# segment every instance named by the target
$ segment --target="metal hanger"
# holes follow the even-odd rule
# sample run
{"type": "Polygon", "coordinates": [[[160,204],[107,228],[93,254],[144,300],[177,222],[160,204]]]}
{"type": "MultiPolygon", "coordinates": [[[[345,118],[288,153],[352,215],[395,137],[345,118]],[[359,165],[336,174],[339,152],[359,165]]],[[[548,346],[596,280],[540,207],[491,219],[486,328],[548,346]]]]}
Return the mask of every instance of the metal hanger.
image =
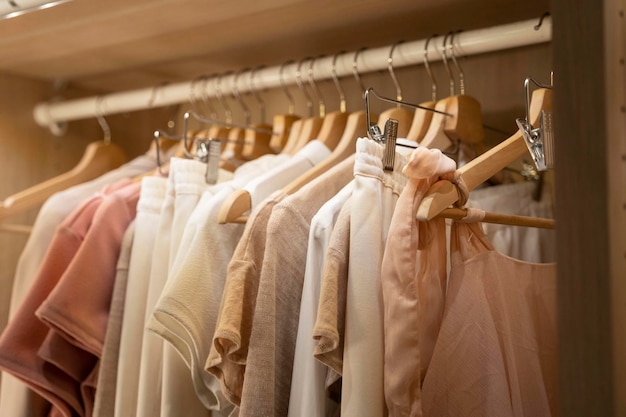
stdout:
{"type": "Polygon", "coordinates": [[[280,66],[279,75],[280,84],[284,93],[287,98],[288,106],[287,114],[279,114],[274,116],[272,124],[272,128],[275,132],[270,141],[270,147],[275,153],[284,152],[290,146],[294,146],[294,143],[298,140],[300,131],[303,123],[295,113],[295,101],[284,81],[284,67],[295,62],[292,60],[285,62],[280,66]]]}
{"type": "Polygon", "coordinates": [[[310,57],[306,57],[299,61],[295,73],[295,77],[296,83],[305,98],[308,110],[309,117],[303,120],[301,128],[298,133],[297,140],[289,141],[281,153],[294,154],[303,146],[310,141],[317,138],[322,128],[323,118],[318,116],[314,116],[312,97],[308,93],[306,87],[303,83],[302,78],[302,66],[305,61],[314,59],[310,57]]]}
{"type": "Polygon", "coordinates": [[[398,121],[398,134],[402,137],[406,137],[412,123],[414,112],[409,110],[401,105],[403,101],[402,90],[394,69],[393,62],[393,54],[397,46],[404,41],[400,41],[395,43],[391,46],[387,60],[387,68],[396,89],[396,106],[383,111],[380,115],[378,121],[378,125],[381,130],[384,127],[388,119],[394,119],[398,121]]]}
{"type": "MultiPolygon", "coordinates": [[[[407,139],[417,144],[423,140],[428,130],[433,118],[433,112],[423,111],[420,109],[416,109],[413,118],[411,126],[406,136],[407,139]]],[[[432,100],[420,103],[421,107],[433,109],[435,108],[437,101],[436,97],[437,91],[436,81],[432,72],[428,56],[428,47],[431,39],[438,35],[432,35],[425,41],[424,52],[424,62],[426,71],[431,81],[431,99],[432,100]]]]}

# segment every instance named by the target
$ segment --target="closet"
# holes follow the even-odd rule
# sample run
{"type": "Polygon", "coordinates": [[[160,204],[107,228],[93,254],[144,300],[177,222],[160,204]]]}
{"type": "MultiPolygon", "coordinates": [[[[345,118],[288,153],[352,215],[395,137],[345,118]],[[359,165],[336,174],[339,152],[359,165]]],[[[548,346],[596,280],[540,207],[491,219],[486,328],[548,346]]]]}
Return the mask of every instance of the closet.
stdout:
{"type": "MultiPolygon", "coordinates": [[[[76,166],[88,144],[104,136],[96,117],[80,117],[52,128],[65,132],[60,136],[34,122],[34,107],[44,102],[64,102],[93,107],[93,98],[144,89],[151,92],[145,104],[135,104],[136,111],[113,112],[105,107],[103,112],[112,132],[112,141],[123,149],[129,159],[148,150],[154,131],[175,123],[171,131],[181,133],[183,112],[206,105],[199,91],[205,86],[214,87],[217,74],[262,66],[275,67],[294,59],[287,68],[288,90],[295,98],[295,114],[308,115],[307,103],[293,81],[293,67],[307,56],[327,62],[340,51],[355,51],[362,47],[373,49],[439,34],[438,43],[448,31],[469,31],[537,19],[549,11],[552,28],[551,42],[460,58],[468,92],[480,100],[488,145],[499,143],[516,129],[515,119],[524,115],[523,79],[529,75],[546,83],[554,70],[554,115],[556,158],[554,174],[559,298],[560,403],[562,416],[626,416],[626,35],[625,0],[537,0],[510,2],[501,0],[391,1],[272,0],[204,1],[197,0],[121,1],[77,0],[0,22],[0,200],[76,166]],[[164,105],[165,90],[194,79],[188,98],[164,105]]],[[[0,330],[6,325],[15,265],[28,236],[14,231],[13,225],[33,225],[37,207],[0,221],[0,330]]],[[[416,103],[430,100],[431,83],[422,64],[395,68],[405,101],[416,103]]],[[[288,100],[274,79],[275,88],[259,90],[269,116],[288,112],[288,100]]],[[[390,97],[395,95],[394,85],[384,65],[377,71],[362,72],[363,83],[390,97]]],[[[348,111],[365,109],[359,86],[348,72],[339,80],[346,93],[348,111]]],[[[339,98],[331,80],[317,81],[329,112],[339,110],[339,98]]],[[[448,76],[439,58],[431,64],[441,92],[448,92],[448,76]]],[[[261,113],[253,95],[243,94],[254,123],[261,123],[261,113]]],[[[243,122],[243,113],[236,99],[226,98],[236,121],[243,122]]],[[[54,106],[39,108],[42,119],[49,118],[54,106]]],[[[378,101],[373,103],[375,113],[386,107],[378,101]]],[[[217,100],[206,98],[223,112],[217,100]]],[[[330,71],[314,65],[312,71],[330,71]]]]}

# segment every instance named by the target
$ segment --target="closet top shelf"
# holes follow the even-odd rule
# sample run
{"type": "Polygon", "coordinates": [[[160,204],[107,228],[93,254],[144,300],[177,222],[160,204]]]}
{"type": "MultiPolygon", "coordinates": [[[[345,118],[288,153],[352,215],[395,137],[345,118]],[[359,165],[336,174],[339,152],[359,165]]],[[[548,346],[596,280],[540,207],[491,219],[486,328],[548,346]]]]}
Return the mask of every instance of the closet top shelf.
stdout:
{"type": "Polygon", "coordinates": [[[267,0],[263,1],[243,0],[226,1],[208,0],[107,0],[74,0],[58,6],[6,20],[0,20],[0,71],[50,81],[61,79],[71,81],[75,86],[92,89],[115,91],[152,86],[165,81],[173,82],[190,79],[203,73],[218,72],[263,64],[276,65],[288,59],[297,59],[309,55],[332,54],[342,49],[353,50],[363,46],[373,47],[389,44],[401,39],[417,39],[444,31],[462,29],[466,30],[538,17],[550,8],[547,0],[530,0],[522,3],[505,0],[449,0],[443,1],[385,0],[267,0]]]}

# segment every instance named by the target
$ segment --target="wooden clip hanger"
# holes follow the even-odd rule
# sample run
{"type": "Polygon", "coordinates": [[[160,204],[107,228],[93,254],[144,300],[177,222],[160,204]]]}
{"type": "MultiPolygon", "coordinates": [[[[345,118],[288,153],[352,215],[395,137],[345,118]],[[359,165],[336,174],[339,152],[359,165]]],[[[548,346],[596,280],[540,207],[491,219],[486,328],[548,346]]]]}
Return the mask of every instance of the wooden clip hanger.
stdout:
{"type": "MultiPolygon", "coordinates": [[[[458,169],[470,192],[509,164],[528,151],[521,131],[519,129],[515,134],[458,169]]],[[[442,180],[433,184],[418,208],[416,218],[421,221],[431,220],[458,200],[458,194],[456,188],[451,182],[442,180]]],[[[552,107],[552,91],[544,88],[533,91],[531,103],[529,121],[534,127],[538,123],[542,110],[550,111],[552,107]]]]}

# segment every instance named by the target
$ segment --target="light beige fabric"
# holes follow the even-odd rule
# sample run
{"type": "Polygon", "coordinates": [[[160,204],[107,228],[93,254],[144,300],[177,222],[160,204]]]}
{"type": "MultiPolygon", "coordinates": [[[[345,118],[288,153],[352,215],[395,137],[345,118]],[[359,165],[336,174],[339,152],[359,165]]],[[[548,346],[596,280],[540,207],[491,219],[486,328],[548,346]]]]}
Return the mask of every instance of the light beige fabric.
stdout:
{"type": "Polygon", "coordinates": [[[229,401],[237,406],[241,405],[241,399],[246,361],[248,355],[249,341],[258,289],[260,269],[262,265],[265,250],[266,230],[272,209],[283,196],[282,191],[277,191],[259,205],[251,214],[247,222],[242,236],[236,248],[229,266],[211,350],[205,364],[206,370],[217,377],[220,382],[222,392],[229,401]]]}
{"type": "Polygon", "coordinates": [[[261,270],[244,380],[240,416],[287,416],[300,308],[300,302],[304,277],[310,222],[319,208],[350,182],[353,176],[354,157],[343,161],[305,186],[296,193],[286,198],[274,207],[266,231],[265,253],[261,270]]]}
{"type": "Polygon", "coordinates": [[[328,370],[325,385],[331,397],[338,401],[340,396],[340,387],[335,384],[341,377],[343,362],[343,351],[345,332],[345,314],[347,291],[350,233],[351,198],[347,200],[340,212],[331,236],[323,270],[317,316],[312,335],[316,342],[314,353],[316,359],[327,366],[328,370]]]}
{"type": "Polygon", "coordinates": [[[445,312],[434,353],[423,386],[423,408],[425,417],[471,417],[475,416],[496,417],[538,417],[558,415],[556,293],[556,264],[526,263],[498,253],[487,240],[479,224],[464,224],[454,223],[451,235],[451,270],[449,278],[445,312]]]}

